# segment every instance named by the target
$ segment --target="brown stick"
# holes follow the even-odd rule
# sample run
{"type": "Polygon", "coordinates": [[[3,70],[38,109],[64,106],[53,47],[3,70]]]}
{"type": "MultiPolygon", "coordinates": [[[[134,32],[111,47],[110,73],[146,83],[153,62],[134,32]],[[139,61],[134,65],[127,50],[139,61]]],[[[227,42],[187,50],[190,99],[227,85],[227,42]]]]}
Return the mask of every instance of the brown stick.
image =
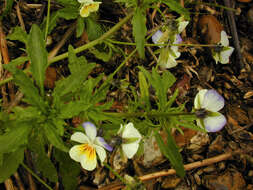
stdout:
{"type": "Polygon", "coordinates": [[[20,1],[19,1],[16,6],[16,11],[18,18],[18,19],[20,23],[21,28],[25,31],[26,31],[24,22],[21,14],[20,7],[20,1]]]}
{"type": "Polygon", "coordinates": [[[12,180],[9,178],[4,181],[4,182],[6,190],[15,190],[12,180]]]}

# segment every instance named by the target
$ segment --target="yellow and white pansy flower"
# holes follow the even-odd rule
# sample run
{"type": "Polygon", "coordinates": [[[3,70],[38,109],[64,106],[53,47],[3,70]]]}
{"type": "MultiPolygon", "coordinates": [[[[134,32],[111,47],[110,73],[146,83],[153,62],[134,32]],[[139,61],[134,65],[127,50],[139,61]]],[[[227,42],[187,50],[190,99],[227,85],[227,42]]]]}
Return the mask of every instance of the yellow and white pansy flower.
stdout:
{"type": "Polygon", "coordinates": [[[78,0],[78,2],[82,4],[82,6],[80,10],[80,15],[83,17],[87,17],[91,14],[90,13],[98,11],[99,7],[99,4],[100,6],[101,2],[95,2],[92,0],[78,0]]]}
{"type": "Polygon", "coordinates": [[[90,122],[85,122],[82,124],[85,130],[85,134],[81,132],[76,132],[71,136],[71,140],[82,144],[76,145],[71,148],[69,152],[70,157],[74,160],[81,163],[81,166],[85,169],[89,171],[91,171],[95,169],[97,165],[97,155],[102,163],[105,161],[106,157],[106,153],[105,149],[109,150],[107,151],[112,151],[112,147],[108,145],[102,137],[97,136],[97,130],[94,124],[90,122]]]}
{"type": "Polygon", "coordinates": [[[227,64],[229,61],[229,57],[230,57],[234,50],[234,48],[230,46],[229,47],[229,42],[228,37],[225,31],[221,31],[221,39],[219,43],[218,44],[219,46],[213,49],[212,52],[213,58],[215,59],[216,65],[219,62],[223,64],[227,64]]]}
{"type": "Polygon", "coordinates": [[[123,152],[128,159],[130,159],[135,155],[138,150],[140,141],[142,137],[138,130],[134,127],[133,123],[129,123],[126,125],[121,125],[120,130],[119,128],[118,134],[122,139],[122,143],[121,145],[123,152]]]}
{"type": "Polygon", "coordinates": [[[209,132],[216,132],[222,129],[225,125],[227,121],[224,115],[218,112],[219,111],[224,107],[225,102],[223,97],[214,90],[212,89],[210,90],[204,89],[199,91],[194,100],[194,107],[198,118],[197,121],[197,125],[201,127],[206,129],[209,132]]]}

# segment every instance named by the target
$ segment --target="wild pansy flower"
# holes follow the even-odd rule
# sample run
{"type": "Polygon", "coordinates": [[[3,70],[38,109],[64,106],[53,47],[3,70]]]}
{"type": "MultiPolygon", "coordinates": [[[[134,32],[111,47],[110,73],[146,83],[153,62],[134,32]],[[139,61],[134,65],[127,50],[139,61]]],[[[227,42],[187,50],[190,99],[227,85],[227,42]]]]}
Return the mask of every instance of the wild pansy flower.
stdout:
{"type": "Polygon", "coordinates": [[[218,42],[218,47],[215,47],[212,51],[213,58],[215,59],[217,65],[218,61],[219,62],[223,64],[227,64],[229,62],[229,58],[232,53],[234,49],[233,47],[229,46],[229,42],[228,37],[225,31],[221,31],[221,39],[219,43],[218,42]]]}
{"type": "Polygon", "coordinates": [[[129,123],[126,125],[121,125],[120,130],[119,128],[118,134],[122,139],[122,143],[121,145],[123,152],[127,158],[131,159],[136,153],[139,147],[139,144],[142,137],[138,130],[134,127],[133,123],[129,123]]]}
{"type": "Polygon", "coordinates": [[[225,116],[218,112],[219,111],[224,107],[224,98],[214,90],[210,90],[204,89],[199,91],[195,98],[194,102],[194,106],[196,111],[196,115],[198,116],[197,123],[200,127],[204,128],[209,132],[216,132],[220,130],[224,127],[226,123],[226,119],[225,116]]]}
{"type": "Polygon", "coordinates": [[[99,8],[99,4],[101,4],[101,2],[95,2],[92,0],[78,0],[79,3],[81,3],[81,7],[82,6],[80,10],[80,15],[83,17],[88,17],[91,12],[96,12],[99,8]]]}
{"type": "MultiPolygon", "coordinates": [[[[189,22],[183,20],[183,17],[179,17],[176,21],[170,23],[168,28],[163,32],[162,33],[159,29],[152,37],[152,39],[153,43],[158,44],[168,43],[175,44],[179,44],[183,41],[182,40],[181,36],[179,35],[185,28],[189,22]]],[[[165,47],[159,46],[162,49],[158,50],[160,53],[158,60],[158,64],[163,68],[171,68],[176,66],[177,64],[176,59],[180,57],[181,53],[178,50],[178,46],[172,46],[174,45],[165,47]]]]}
{"type": "Polygon", "coordinates": [[[70,157],[74,160],[81,163],[81,166],[85,169],[91,171],[95,169],[97,165],[97,154],[101,162],[104,162],[106,158],[106,153],[105,149],[109,150],[107,151],[112,151],[112,147],[109,146],[102,137],[97,136],[97,130],[94,124],[90,122],[85,122],[82,124],[85,130],[85,134],[81,132],[76,132],[71,136],[71,140],[82,144],[76,145],[71,148],[69,152],[70,157]]]}

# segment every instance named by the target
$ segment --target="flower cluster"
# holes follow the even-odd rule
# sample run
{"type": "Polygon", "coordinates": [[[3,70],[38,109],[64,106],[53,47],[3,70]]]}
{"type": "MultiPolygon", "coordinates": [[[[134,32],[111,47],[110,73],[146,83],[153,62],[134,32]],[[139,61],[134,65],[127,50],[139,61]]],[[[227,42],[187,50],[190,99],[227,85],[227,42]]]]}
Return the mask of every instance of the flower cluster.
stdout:
{"type": "Polygon", "coordinates": [[[233,52],[234,48],[230,46],[229,47],[229,42],[228,37],[225,31],[221,31],[221,39],[219,43],[218,42],[218,47],[214,48],[212,51],[213,58],[215,59],[217,65],[218,61],[219,62],[223,64],[227,64],[229,62],[229,58],[233,52]]]}
{"type": "MultiPolygon", "coordinates": [[[[156,44],[162,43],[161,44],[168,42],[172,44],[178,44],[182,42],[182,37],[181,39],[180,33],[185,29],[189,22],[183,20],[183,17],[179,17],[176,21],[171,23],[165,31],[166,32],[161,32],[159,29],[152,37],[152,41],[156,44]]],[[[180,57],[181,53],[178,50],[178,46],[169,46],[162,48],[160,45],[160,54],[158,60],[158,64],[163,68],[171,68],[176,66],[177,64],[176,59],[180,57]]]]}
{"type": "Polygon", "coordinates": [[[224,127],[226,123],[226,119],[224,115],[218,112],[219,111],[224,107],[224,98],[220,95],[214,90],[210,90],[204,89],[199,91],[195,98],[194,103],[194,107],[198,116],[197,123],[200,127],[204,128],[209,132],[216,132],[220,130],[224,127]]]}
{"type": "Polygon", "coordinates": [[[99,8],[99,4],[101,4],[101,2],[95,2],[92,0],[78,0],[79,3],[81,3],[80,15],[83,17],[87,17],[89,16],[91,12],[96,12],[99,8]]]}
{"type": "MultiPolygon", "coordinates": [[[[91,171],[95,169],[97,165],[97,154],[102,164],[106,158],[106,153],[105,149],[112,152],[113,148],[110,145],[106,143],[102,137],[97,136],[97,130],[94,124],[90,122],[85,122],[81,125],[83,125],[85,132],[85,134],[81,132],[76,132],[71,136],[71,140],[82,144],[76,145],[71,148],[69,152],[70,157],[74,160],[81,163],[81,165],[85,170],[91,171]]],[[[138,149],[141,138],[141,136],[137,129],[135,129],[133,123],[128,123],[127,125],[121,126],[118,132],[119,137],[123,139],[122,140],[121,147],[126,157],[130,159],[135,155],[138,149]]]]}

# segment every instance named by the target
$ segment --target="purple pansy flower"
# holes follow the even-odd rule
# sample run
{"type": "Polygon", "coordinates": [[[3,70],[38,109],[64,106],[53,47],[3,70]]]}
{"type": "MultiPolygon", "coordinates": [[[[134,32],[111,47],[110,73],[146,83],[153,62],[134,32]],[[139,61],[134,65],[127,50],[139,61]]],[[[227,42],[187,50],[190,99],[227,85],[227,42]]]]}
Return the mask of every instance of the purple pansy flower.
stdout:
{"type": "Polygon", "coordinates": [[[70,157],[74,160],[81,163],[81,166],[85,169],[91,171],[95,169],[97,165],[97,154],[99,158],[102,163],[106,158],[106,153],[105,149],[109,150],[107,151],[112,151],[112,147],[108,145],[102,137],[97,136],[97,131],[96,127],[93,123],[89,122],[85,122],[82,124],[85,130],[85,134],[81,132],[76,132],[71,136],[71,140],[81,143],[81,145],[76,145],[71,148],[69,152],[70,157]]]}
{"type": "Polygon", "coordinates": [[[204,89],[199,91],[195,98],[194,102],[194,106],[196,110],[205,109],[203,110],[207,111],[207,115],[206,117],[197,119],[197,123],[200,127],[204,128],[209,132],[216,132],[222,129],[225,125],[227,121],[224,115],[218,112],[219,111],[224,107],[224,98],[214,90],[210,90],[204,89]]]}

